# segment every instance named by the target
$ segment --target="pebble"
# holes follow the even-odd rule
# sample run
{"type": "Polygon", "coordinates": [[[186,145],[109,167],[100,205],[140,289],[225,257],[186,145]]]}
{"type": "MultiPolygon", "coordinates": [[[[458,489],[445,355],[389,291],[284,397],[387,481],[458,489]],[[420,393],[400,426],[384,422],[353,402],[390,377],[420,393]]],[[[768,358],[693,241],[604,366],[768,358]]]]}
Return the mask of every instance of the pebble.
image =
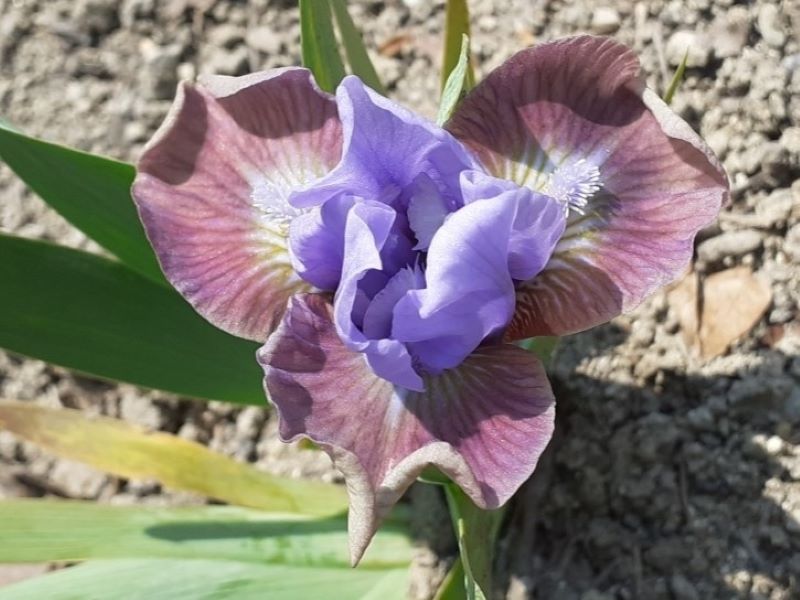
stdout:
{"type": "Polygon", "coordinates": [[[764,234],[754,230],[741,230],[727,232],[707,240],[701,243],[697,250],[699,259],[708,263],[714,263],[720,261],[727,256],[737,257],[756,250],[761,246],[764,234]]]}
{"type": "Polygon", "coordinates": [[[151,42],[143,43],[141,48],[145,62],[145,68],[142,72],[142,84],[148,96],[153,99],[163,100],[170,99],[174,96],[178,81],[177,69],[180,61],[182,49],[179,45],[159,46],[151,42]]]}
{"type": "Polygon", "coordinates": [[[704,67],[708,64],[711,52],[704,38],[700,35],[692,31],[686,30],[679,30],[671,35],[666,45],[666,58],[670,65],[675,66],[680,65],[685,54],[687,58],[686,66],[690,68],[704,67]]]}
{"type": "Polygon", "coordinates": [[[800,155],[800,127],[787,127],[780,136],[779,142],[789,153],[800,155]]]}
{"type": "Polygon", "coordinates": [[[213,54],[206,66],[207,71],[218,74],[227,75],[241,75],[248,71],[249,67],[249,58],[246,46],[240,46],[228,52],[217,52],[213,54]]]}
{"type": "Polygon", "coordinates": [[[619,28],[621,24],[620,15],[616,9],[609,7],[598,7],[593,14],[590,27],[593,32],[599,34],[608,34],[616,32],[619,28]]]}
{"type": "Polygon", "coordinates": [[[209,32],[208,39],[213,46],[220,48],[232,49],[245,40],[244,31],[238,27],[229,23],[225,23],[216,27],[209,32]]]}
{"type": "Polygon", "coordinates": [[[769,3],[763,3],[758,11],[757,24],[762,37],[766,43],[775,48],[779,49],[783,47],[786,41],[786,34],[783,29],[783,25],[781,21],[781,16],[777,4],[769,3]]]}
{"type": "Polygon", "coordinates": [[[699,600],[700,597],[696,589],[686,577],[680,574],[675,574],[670,579],[670,588],[674,596],[675,600],[699,600]]]}
{"type": "Polygon", "coordinates": [[[733,6],[729,10],[718,15],[712,24],[710,30],[711,37],[714,41],[714,54],[719,58],[727,58],[740,55],[747,43],[751,27],[751,21],[748,9],[743,6],[733,6]]]}
{"type": "Polygon", "coordinates": [[[248,31],[246,37],[246,42],[248,46],[268,56],[277,55],[281,49],[281,37],[271,27],[265,26],[258,26],[248,31]]]}

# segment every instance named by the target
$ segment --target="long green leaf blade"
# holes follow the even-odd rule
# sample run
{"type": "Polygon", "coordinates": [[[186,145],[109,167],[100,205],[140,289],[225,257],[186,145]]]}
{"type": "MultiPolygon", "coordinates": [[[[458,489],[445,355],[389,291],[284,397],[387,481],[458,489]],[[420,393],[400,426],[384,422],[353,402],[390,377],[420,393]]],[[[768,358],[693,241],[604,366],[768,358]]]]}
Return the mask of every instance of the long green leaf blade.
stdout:
{"type": "Polygon", "coordinates": [[[97,469],[122,477],[137,479],[154,479],[169,488],[197,493],[235,505],[277,512],[317,515],[330,515],[345,512],[347,505],[347,497],[343,486],[272,476],[261,472],[249,465],[211,451],[203,445],[172,435],[158,432],[148,432],[119,420],[101,417],[88,419],[79,410],[56,410],[21,402],[0,401],[0,429],[5,429],[62,457],[83,462],[97,469]]]}
{"type": "Polygon", "coordinates": [[[445,487],[446,496],[458,541],[461,564],[463,568],[467,600],[486,600],[492,597],[492,564],[494,553],[494,545],[505,511],[501,509],[491,511],[479,509],[460,488],[453,483],[448,483],[445,487]]]}
{"type": "MultiPolygon", "coordinates": [[[[445,19],[445,30],[444,49],[441,76],[441,90],[445,89],[448,78],[459,62],[462,49],[463,35],[470,36],[470,20],[467,0],[447,0],[445,19]]],[[[475,85],[475,77],[471,62],[468,61],[465,89],[468,90],[475,85]]]]}
{"type": "Polygon", "coordinates": [[[442,94],[439,111],[437,117],[437,123],[441,126],[450,118],[466,90],[467,78],[467,74],[469,66],[469,50],[470,46],[469,37],[465,35],[462,38],[461,51],[458,62],[448,78],[442,94]]]}
{"type": "Polygon", "coordinates": [[[683,80],[688,58],[688,47],[681,61],[677,68],[670,82],[666,91],[665,91],[663,99],[666,104],[670,104],[675,94],[683,80]]]}
{"type": "MultiPolygon", "coordinates": [[[[346,517],[316,519],[290,514],[271,513],[228,506],[203,506],[174,508],[154,507],[114,506],[85,502],[28,499],[0,501],[0,563],[26,563],[96,559],[157,558],[214,559],[303,566],[350,567],[346,517]]],[[[358,569],[404,567],[411,561],[412,548],[409,536],[396,524],[380,529],[358,569]]]]}
{"type": "Polygon", "coordinates": [[[345,0],[332,0],[333,11],[340,34],[347,59],[352,73],[357,76],[366,84],[379,93],[385,94],[385,90],[382,85],[365,47],[362,37],[349,14],[345,0]]]}
{"type": "Polygon", "coordinates": [[[0,235],[0,347],[102,378],[119,380],[189,396],[241,403],[259,404],[264,401],[260,370],[254,359],[256,344],[229,335],[208,324],[173,290],[143,277],[116,261],[42,242],[0,235]]]}
{"type": "Polygon", "coordinates": [[[6,126],[0,120],[0,157],[29,187],[67,220],[130,267],[154,281],[165,282],[151,247],[145,235],[130,195],[130,188],[136,172],[131,165],[106,158],[82,152],[27,136],[6,126]]]}
{"type": "Polygon", "coordinates": [[[216,560],[109,560],[93,562],[66,569],[0,589],[0,600],[143,600],[294,600],[312,598],[331,600],[400,600],[406,597],[408,569],[389,569],[385,570],[310,568],[216,560]]]}
{"type": "Polygon", "coordinates": [[[325,91],[332,92],[344,77],[345,73],[333,27],[331,8],[328,0],[300,0],[299,4],[301,27],[301,46],[303,65],[311,70],[319,86],[325,91]]]}

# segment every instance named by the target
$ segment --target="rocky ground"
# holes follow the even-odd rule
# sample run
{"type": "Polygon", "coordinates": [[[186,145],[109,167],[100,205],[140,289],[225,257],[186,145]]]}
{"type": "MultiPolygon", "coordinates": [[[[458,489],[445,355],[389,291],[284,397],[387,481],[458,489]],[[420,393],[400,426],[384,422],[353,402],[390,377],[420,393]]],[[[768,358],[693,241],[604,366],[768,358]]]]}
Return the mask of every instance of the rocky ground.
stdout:
{"type": "MultiPolygon", "coordinates": [[[[500,543],[496,597],[571,600],[651,599],[800,598],[800,221],[800,1],[633,0],[473,0],[473,48],[482,74],[525,45],[581,30],[612,35],[639,51],[650,85],[662,92],[688,46],[688,75],[673,105],[706,138],[725,164],[733,185],[733,202],[716,224],[700,235],[692,284],[655,296],[634,313],[564,341],[552,371],[559,397],[559,432],[538,472],[514,502],[500,543]],[[715,286],[715,276],[736,266],[733,287],[715,286]],[[685,308],[699,290],[705,305],[698,318],[685,308]]],[[[298,11],[289,0],[0,0],[0,115],[31,134],[131,161],[165,114],[178,79],[204,72],[231,74],[300,63],[298,11]]],[[[326,457],[277,443],[274,422],[265,411],[195,403],[160,393],[92,381],[33,360],[0,353],[0,396],[112,415],[194,439],[278,473],[335,478],[326,457]]],[[[425,114],[435,115],[443,1],[351,1],[391,96],[425,114]]],[[[0,431],[0,497],[51,494],[119,502],[177,502],[154,485],[121,481],[48,456],[0,431]]],[[[0,231],[88,248],[93,245],[40,202],[0,164],[0,231]]],[[[418,489],[411,499],[425,505],[428,546],[419,552],[411,594],[428,598],[452,557],[447,519],[436,489],[418,489]]]]}

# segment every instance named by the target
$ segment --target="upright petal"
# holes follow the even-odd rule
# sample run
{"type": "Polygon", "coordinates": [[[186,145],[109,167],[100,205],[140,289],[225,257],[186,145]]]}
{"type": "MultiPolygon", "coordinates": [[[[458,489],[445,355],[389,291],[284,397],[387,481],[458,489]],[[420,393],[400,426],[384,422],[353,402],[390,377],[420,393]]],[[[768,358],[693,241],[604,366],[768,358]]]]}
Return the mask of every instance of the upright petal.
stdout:
{"type": "Polygon", "coordinates": [[[629,49],[607,38],[580,36],[543,44],[518,53],[491,74],[468,95],[446,127],[472,150],[490,173],[560,199],[569,215],[568,226],[545,270],[518,288],[516,313],[508,332],[509,339],[540,335],[562,335],[592,327],[636,306],[648,293],[679,276],[691,256],[695,234],[715,218],[728,194],[727,178],[717,160],[691,128],[643,88],[637,59],[629,49]]]}
{"type": "Polygon", "coordinates": [[[485,340],[497,334],[508,325],[514,313],[515,301],[514,277],[520,273],[537,274],[545,265],[564,227],[564,213],[554,200],[508,182],[475,172],[462,174],[465,206],[450,215],[433,236],[427,253],[426,288],[408,292],[395,306],[392,337],[407,343],[411,354],[431,373],[457,366],[485,340]]]}
{"type": "Polygon", "coordinates": [[[168,279],[204,317],[218,327],[238,336],[263,341],[276,324],[290,295],[309,286],[294,273],[287,250],[288,223],[300,212],[287,203],[291,191],[327,174],[341,157],[341,128],[333,98],[317,89],[308,70],[289,67],[240,77],[208,77],[198,86],[182,83],[171,111],[140,159],[132,193],[147,233],[168,279]]]}
{"type": "Polygon", "coordinates": [[[330,307],[324,297],[316,295],[294,296],[283,322],[257,355],[265,371],[265,386],[280,415],[280,435],[285,441],[307,436],[325,449],[345,476],[351,503],[349,519],[351,554],[357,563],[379,523],[416,477],[429,465],[438,468],[457,483],[480,508],[495,508],[505,503],[532,472],[553,431],[554,405],[553,395],[542,366],[533,355],[512,345],[482,347],[457,369],[427,379],[425,393],[405,391],[374,375],[361,356],[343,346],[331,321],[330,307]]]}
{"type": "Polygon", "coordinates": [[[351,76],[344,79],[337,90],[337,102],[342,123],[344,140],[342,162],[324,179],[305,189],[292,194],[291,203],[298,207],[318,206],[330,198],[343,193],[355,194],[367,199],[391,203],[397,200],[404,188],[408,187],[422,173],[432,178],[447,201],[454,202],[457,196],[459,174],[463,169],[475,167],[474,160],[459,142],[446,131],[369,89],[358,78],[351,76]]]}

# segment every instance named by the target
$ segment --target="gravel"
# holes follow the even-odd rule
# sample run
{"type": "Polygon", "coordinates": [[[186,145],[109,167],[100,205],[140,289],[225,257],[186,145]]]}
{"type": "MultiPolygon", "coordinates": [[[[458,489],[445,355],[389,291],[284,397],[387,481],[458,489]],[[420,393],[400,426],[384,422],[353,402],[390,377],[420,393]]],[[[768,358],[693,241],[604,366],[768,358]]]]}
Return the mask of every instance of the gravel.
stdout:
{"type": "MultiPolygon", "coordinates": [[[[688,48],[688,70],[672,106],[710,141],[729,173],[735,194],[719,223],[702,232],[694,267],[701,277],[745,264],[772,287],[773,306],[753,330],[722,356],[704,363],[685,348],[677,320],[663,291],[612,323],[564,340],[551,373],[559,401],[557,434],[535,475],[512,503],[498,549],[495,597],[570,600],[736,598],[787,600],[800,597],[800,267],[800,4],[795,0],[602,1],[584,0],[473,0],[473,46],[478,74],[482,76],[524,45],[580,31],[607,32],[638,50],[650,85],[662,92],[688,48]]],[[[131,161],[166,114],[177,80],[207,72],[238,74],[250,70],[300,64],[297,8],[282,0],[122,0],[0,0],[0,115],[32,134],[131,161]]],[[[55,406],[77,407],[91,414],[107,414],[192,439],[276,474],[340,481],[325,455],[278,442],[275,421],[266,411],[192,402],[162,393],[100,383],[33,360],[0,353],[0,396],[55,406]]],[[[443,2],[356,0],[349,3],[371,50],[392,96],[428,116],[436,115],[443,2]]],[[[198,499],[165,492],[153,484],[114,479],[51,456],[0,431],[0,497],[55,494],[113,502],[188,503],[198,499]]],[[[0,231],[95,251],[99,248],[49,210],[0,164],[0,231]]],[[[412,598],[429,598],[453,557],[452,535],[440,494],[435,489],[411,495],[422,544],[413,569],[412,598]]]]}

